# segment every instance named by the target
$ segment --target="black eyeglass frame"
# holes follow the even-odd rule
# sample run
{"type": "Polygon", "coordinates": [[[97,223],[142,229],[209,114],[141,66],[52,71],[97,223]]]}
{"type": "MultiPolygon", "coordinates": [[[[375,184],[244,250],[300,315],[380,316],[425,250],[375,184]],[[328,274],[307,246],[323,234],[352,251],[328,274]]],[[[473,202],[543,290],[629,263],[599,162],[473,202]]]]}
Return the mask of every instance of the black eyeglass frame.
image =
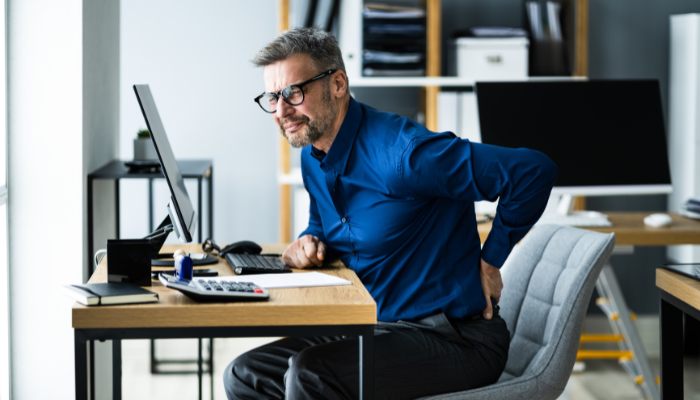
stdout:
{"type": "Polygon", "coordinates": [[[284,88],[279,91],[272,93],[263,93],[255,98],[254,100],[260,107],[264,112],[272,114],[277,111],[269,111],[260,103],[260,99],[267,95],[268,96],[274,95],[276,100],[278,103],[281,96],[288,105],[295,106],[301,105],[305,99],[305,93],[303,87],[315,81],[323,78],[329,76],[338,71],[337,69],[331,69],[333,70],[328,70],[304,82],[297,84],[290,85],[284,88]],[[301,102],[294,104],[287,99],[282,93],[288,89],[293,88],[291,87],[296,87],[300,89],[302,96],[301,102]]]}

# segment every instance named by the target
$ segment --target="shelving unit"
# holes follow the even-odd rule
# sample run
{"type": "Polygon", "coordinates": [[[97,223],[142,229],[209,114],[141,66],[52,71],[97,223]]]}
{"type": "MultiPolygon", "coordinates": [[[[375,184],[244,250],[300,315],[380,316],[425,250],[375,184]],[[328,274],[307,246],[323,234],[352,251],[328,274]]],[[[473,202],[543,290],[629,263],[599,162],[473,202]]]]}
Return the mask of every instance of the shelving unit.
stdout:
{"type": "MultiPolygon", "coordinates": [[[[425,116],[425,127],[436,132],[438,117],[437,97],[442,87],[473,87],[474,80],[457,77],[441,77],[441,57],[442,51],[441,24],[442,0],[421,0],[425,4],[427,17],[426,36],[427,46],[426,77],[379,77],[375,78],[350,76],[350,87],[422,87],[420,100],[425,116]]],[[[292,224],[291,185],[299,185],[303,184],[300,169],[290,169],[290,146],[282,136],[279,141],[279,164],[278,183],[280,187],[279,218],[279,242],[288,243],[292,241],[292,224]]],[[[567,22],[573,24],[574,44],[574,68],[573,77],[586,77],[588,73],[588,0],[563,0],[562,2],[570,11],[567,22]]],[[[279,32],[289,29],[289,0],[279,0],[279,32]]],[[[585,198],[576,198],[574,209],[585,209],[585,198]]],[[[565,77],[531,78],[532,79],[572,79],[565,77]]]]}

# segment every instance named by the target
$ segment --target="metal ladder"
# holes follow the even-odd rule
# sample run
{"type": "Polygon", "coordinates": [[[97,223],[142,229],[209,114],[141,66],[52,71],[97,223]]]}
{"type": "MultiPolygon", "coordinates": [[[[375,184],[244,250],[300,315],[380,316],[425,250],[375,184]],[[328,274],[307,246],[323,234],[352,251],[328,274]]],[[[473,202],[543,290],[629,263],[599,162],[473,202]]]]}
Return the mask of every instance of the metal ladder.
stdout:
{"type": "Polygon", "coordinates": [[[655,400],[661,400],[658,386],[659,380],[652,369],[637,330],[633,322],[636,316],[630,312],[625,301],[611,265],[606,262],[596,283],[596,288],[599,296],[596,303],[607,316],[613,331],[613,335],[599,335],[583,334],[581,342],[617,342],[620,350],[579,350],[577,359],[596,358],[617,358],[621,366],[633,379],[644,399],[655,400]]]}

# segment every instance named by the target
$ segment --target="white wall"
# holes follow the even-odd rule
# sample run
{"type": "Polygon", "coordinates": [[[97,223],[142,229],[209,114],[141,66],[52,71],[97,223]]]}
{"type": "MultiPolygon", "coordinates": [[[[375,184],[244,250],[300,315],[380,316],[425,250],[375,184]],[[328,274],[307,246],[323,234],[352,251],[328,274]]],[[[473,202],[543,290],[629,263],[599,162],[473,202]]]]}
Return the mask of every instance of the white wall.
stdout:
{"type": "Polygon", "coordinates": [[[70,322],[72,300],[61,294],[59,286],[82,281],[83,234],[82,59],[82,0],[46,1],[16,0],[8,3],[8,63],[9,219],[12,376],[12,399],[74,398],[73,335],[70,322]],[[29,281],[33,289],[26,290],[29,281]]]}
{"type": "MultiPolygon", "coordinates": [[[[118,90],[119,42],[119,1],[65,0],[10,0],[8,6],[8,76],[9,246],[12,379],[12,399],[74,398],[74,341],[71,319],[72,300],[61,293],[60,286],[82,282],[86,262],[84,251],[86,241],[85,228],[86,175],[89,171],[118,155],[119,94],[118,90]]],[[[95,199],[109,200],[109,191],[100,191],[95,199]]],[[[97,231],[103,233],[110,225],[98,225],[97,231]]],[[[97,366],[97,375],[107,373],[97,366]]]]}
{"type": "MultiPolygon", "coordinates": [[[[263,92],[262,69],[254,68],[249,62],[257,52],[277,34],[277,1],[268,0],[262,1],[223,0],[202,2],[154,0],[146,2],[137,0],[122,0],[121,29],[121,158],[133,158],[133,140],[139,128],[146,127],[132,88],[133,84],[149,83],[176,158],[210,158],[214,160],[214,238],[221,243],[247,239],[263,243],[277,241],[277,218],[278,190],[276,182],[277,160],[277,131],[270,116],[266,114],[253,102],[253,98],[263,92]]],[[[123,181],[121,188],[121,237],[143,237],[148,232],[147,211],[147,183],[143,181],[123,181]]],[[[156,187],[154,210],[156,225],[166,216],[167,186],[161,181],[156,187]]],[[[196,183],[186,182],[189,195],[196,208],[196,183]]]]}

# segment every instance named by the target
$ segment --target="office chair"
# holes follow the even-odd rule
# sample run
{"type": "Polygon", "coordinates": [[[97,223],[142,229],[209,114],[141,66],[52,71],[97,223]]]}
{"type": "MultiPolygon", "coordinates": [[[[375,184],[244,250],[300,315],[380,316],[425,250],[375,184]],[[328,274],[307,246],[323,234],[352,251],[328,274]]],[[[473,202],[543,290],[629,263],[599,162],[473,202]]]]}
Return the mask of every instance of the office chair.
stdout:
{"type": "Polygon", "coordinates": [[[511,335],[510,349],[505,370],[497,383],[481,388],[460,392],[424,397],[420,400],[464,400],[482,399],[494,400],[521,399],[556,400],[564,390],[575,363],[584,318],[595,283],[601,270],[611,253],[615,244],[615,234],[605,234],[569,227],[554,225],[541,225],[532,230],[514,250],[503,269],[504,290],[500,302],[500,314],[506,322],[511,335]]]}

